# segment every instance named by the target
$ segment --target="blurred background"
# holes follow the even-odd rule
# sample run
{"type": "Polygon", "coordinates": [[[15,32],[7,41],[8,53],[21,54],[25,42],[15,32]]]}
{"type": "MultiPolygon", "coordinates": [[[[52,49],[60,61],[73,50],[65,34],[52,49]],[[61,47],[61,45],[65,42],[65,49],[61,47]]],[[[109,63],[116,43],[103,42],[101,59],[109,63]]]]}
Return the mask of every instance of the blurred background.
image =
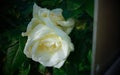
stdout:
{"type": "Polygon", "coordinates": [[[45,75],[90,75],[91,65],[92,42],[93,24],[93,14],[94,8],[93,10],[94,4],[94,0],[0,0],[0,45],[0,75],[45,75]],[[68,58],[62,68],[58,69],[50,67],[47,67],[47,68],[38,63],[33,61],[30,59],[26,58],[26,57],[23,53],[24,46],[26,41],[27,37],[21,37],[21,32],[23,32],[27,29],[26,28],[32,17],[32,8],[34,3],[37,3],[39,6],[50,9],[58,8],[62,8],[63,10],[63,16],[64,16],[66,20],[71,17],[75,19],[76,22],[73,30],[69,36],[70,36],[75,47],[74,53],[73,51],[68,58]]]}

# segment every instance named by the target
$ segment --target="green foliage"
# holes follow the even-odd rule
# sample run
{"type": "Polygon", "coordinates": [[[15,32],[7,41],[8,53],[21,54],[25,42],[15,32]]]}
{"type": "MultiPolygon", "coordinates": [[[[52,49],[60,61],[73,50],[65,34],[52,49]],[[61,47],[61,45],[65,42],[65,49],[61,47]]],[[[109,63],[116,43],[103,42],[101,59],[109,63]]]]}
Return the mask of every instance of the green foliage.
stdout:
{"type": "Polygon", "coordinates": [[[40,64],[39,67],[39,72],[42,74],[44,74],[46,70],[46,66],[45,68],[44,66],[40,64]]]}
{"type": "Polygon", "coordinates": [[[87,0],[86,4],[85,5],[85,10],[92,18],[93,16],[94,12],[93,14],[94,10],[93,12],[94,8],[94,0],[87,0]]]}
{"type": "Polygon", "coordinates": [[[5,66],[6,73],[5,71],[6,75],[11,74],[9,75],[13,75],[14,71],[16,69],[17,63],[15,66],[14,63],[16,63],[15,59],[16,61],[16,56],[14,59],[15,54],[17,57],[17,51],[19,51],[18,48],[19,45],[17,44],[12,47],[8,49],[7,55],[6,68],[5,66]]]}
{"type": "Polygon", "coordinates": [[[0,11],[0,34],[0,39],[1,43],[0,48],[0,71],[0,75],[42,75],[46,75],[46,72],[52,73],[54,75],[90,75],[91,58],[92,40],[92,32],[93,22],[94,0],[11,0],[13,1],[7,0],[3,0],[5,1],[1,1],[1,5],[0,6],[2,7],[0,11]],[[25,31],[28,24],[32,17],[32,8],[35,1],[39,6],[50,9],[58,8],[62,8],[63,10],[63,16],[64,16],[66,20],[71,17],[75,19],[76,23],[74,28],[70,35],[71,38],[74,45],[75,49],[70,55],[66,61],[62,68],[58,69],[54,68],[51,68],[49,69],[40,64],[29,59],[24,55],[23,51],[27,37],[21,37],[21,33],[25,31]]]}
{"type": "Polygon", "coordinates": [[[14,44],[14,45],[9,48],[8,47],[7,53],[6,62],[5,67],[6,65],[5,70],[6,75],[9,75],[7,74],[12,75],[13,75],[13,74],[22,64],[25,59],[25,55],[23,54],[23,50],[25,43],[24,39],[20,37],[19,40],[20,41],[14,44]]]}
{"type": "Polygon", "coordinates": [[[53,75],[67,75],[64,70],[60,69],[58,69],[54,68],[53,71],[53,75]]]}
{"type": "Polygon", "coordinates": [[[27,63],[23,63],[20,68],[20,71],[18,75],[28,75],[30,70],[30,64],[26,62],[27,63]]]}

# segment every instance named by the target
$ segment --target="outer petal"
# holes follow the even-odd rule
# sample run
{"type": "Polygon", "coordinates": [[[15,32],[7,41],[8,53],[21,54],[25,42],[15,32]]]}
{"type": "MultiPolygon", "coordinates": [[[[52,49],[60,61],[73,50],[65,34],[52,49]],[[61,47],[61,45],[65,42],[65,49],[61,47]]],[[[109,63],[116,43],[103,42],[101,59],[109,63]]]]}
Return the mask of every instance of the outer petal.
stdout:
{"type": "Polygon", "coordinates": [[[69,19],[66,21],[57,21],[58,24],[62,26],[63,30],[68,34],[72,31],[73,28],[75,23],[73,19],[69,18],[71,19],[69,19]]]}
{"type": "Polygon", "coordinates": [[[25,46],[24,50],[24,54],[29,58],[32,58],[32,49],[33,43],[31,39],[28,39],[25,46]]]}
{"type": "Polygon", "coordinates": [[[40,24],[36,26],[31,32],[28,36],[29,37],[34,39],[31,40],[36,40],[40,38],[46,34],[50,33],[50,32],[53,30],[44,25],[40,24]]]}
{"type": "Polygon", "coordinates": [[[65,60],[63,60],[58,63],[59,64],[54,65],[54,67],[59,68],[64,64],[65,60]]]}
{"type": "Polygon", "coordinates": [[[57,21],[64,21],[64,17],[63,19],[62,12],[63,10],[59,8],[53,10],[52,11],[51,9],[49,17],[54,24],[59,27],[57,21]]]}
{"type": "Polygon", "coordinates": [[[40,11],[40,9],[43,9],[40,7],[35,3],[34,2],[33,9],[33,18],[38,18],[38,15],[40,11]]]}
{"type": "Polygon", "coordinates": [[[68,27],[73,26],[75,22],[74,21],[74,20],[70,18],[71,19],[69,19],[66,21],[57,21],[59,25],[60,24],[61,26],[68,27]]]}
{"type": "Polygon", "coordinates": [[[37,18],[33,18],[30,23],[29,23],[27,28],[27,32],[30,33],[30,31],[31,31],[38,25],[43,23],[38,19],[37,18]]]}
{"type": "Polygon", "coordinates": [[[63,11],[62,9],[59,8],[51,10],[51,12],[52,12],[57,15],[61,16],[63,11]]]}

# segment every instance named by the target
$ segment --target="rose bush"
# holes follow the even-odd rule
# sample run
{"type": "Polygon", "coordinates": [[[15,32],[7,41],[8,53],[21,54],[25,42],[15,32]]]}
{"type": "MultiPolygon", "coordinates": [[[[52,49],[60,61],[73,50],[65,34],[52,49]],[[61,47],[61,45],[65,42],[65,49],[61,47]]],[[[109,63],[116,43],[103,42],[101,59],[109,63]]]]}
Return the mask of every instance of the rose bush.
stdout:
{"type": "Polygon", "coordinates": [[[63,16],[62,15],[62,9],[59,8],[51,10],[44,8],[42,8],[34,4],[33,9],[33,17],[28,25],[27,30],[26,32],[22,33],[22,36],[28,36],[28,40],[27,41],[24,50],[24,54],[29,58],[33,58],[31,59],[40,63],[45,66],[52,66],[58,68],[60,68],[64,63],[68,56],[70,52],[74,50],[74,47],[69,36],[67,35],[70,33],[74,26],[74,21],[73,19],[69,19],[66,21],[65,21],[63,16]]]}

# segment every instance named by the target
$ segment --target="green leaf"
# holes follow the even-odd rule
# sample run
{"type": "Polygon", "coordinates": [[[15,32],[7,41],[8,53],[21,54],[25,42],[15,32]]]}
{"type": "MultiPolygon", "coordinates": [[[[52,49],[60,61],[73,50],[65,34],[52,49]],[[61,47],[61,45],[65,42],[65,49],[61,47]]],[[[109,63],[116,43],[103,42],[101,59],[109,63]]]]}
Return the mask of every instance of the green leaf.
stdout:
{"type": "Polygon", "coordinates": [[[79,65],[79,69],[80,71],[84,71],[88,70],[89,66],[88,65],[83,62],[85,61],[82,61],[79,65]]]}
{"type": "Polygon", "coordinates": [[[39,72],[42,74],[44,74],[46,70],[46,67],[41,64],[39,66],[39,72]]]}
{"type": "Polygon", "coordinates": [[[81,5],[80,3],[75,1],[69,0],[67,0],[67,9],[70,10],[74,10],[78,9],[81,5]]]}
{"type": "MultiPolygon", "coordinates": [[[[59,6],[59,3],[63,2],[60,0],[45,0],[43,1],[42,1],[40,6],[43,6],[45,8],[52,9],[56,7],[58,4],[59,6]]],[[[38,4],[39,4],[39,3],[38,2],[38,4]]]]}
{"type": "Polygon", "coordinates": [[[67,75],[64,70],[55,68],[53,70],[53,75],[67,75]]]}
{"type": "Polygon", "coordinates": [[[85,11],[92,17],[93,17],[94,11],[94,0],[87,0],[85,4],[85,11]]]}
{"type": "Polygon", "coordinates": [[[31,4],[26,4],[26,9],[24,8],[25,9],[21,11],[22,16],[25,17],[29,16],[32,12],[33,8],[33,3],[29,3],[31,4]]]}
{"type": "Polygon", "coordinates": [[[63,15],[66,20],[71,17],[71,12],[67,10],[64,10],[62,14],[63,14],[63,15]]]}
{"type": "Polygon", "coordinates": [[[6,73],[4,74],[9,75],[13,75],[15,71],[19,69],[20,65],[21,66],[25,59],[25,55],[23,54],[23,50],[25,42],[25,38],[21,38],[20,36],[19,41],[19,43],[17,43],[8,49],[7,54],[7,58],[5,66],[5,71],[6,73]]]}
{"type": "Polygon", "coordinates": [[[66,62],[63,67],[65,72],[66,72],[67,75],[79,75],[78,72],[78,70],[77,66],[78,68],[77,64],[73,64],[72,62],[66,61],[66,62]]]}
{"type": "Polygon", "coordinates": [[[87,57],[89,63],[91,64],[92,60],[92,50],[89,50],[87,57]]]}
{"type": "Polygon", "coordinates": [[[47,0],[49,1],[44,1],[43,0],[42,5],[46,6],[46,5],[50,6],[54,6],[55,4],[55,2],[51,1],[47,0]]]}
{"type": "Polygon", "coordinates": [[[82,16],[83,15],[83,11],[79,8],[79,9],[73,11],[71,17],[76,19],[82,16]]]}
{"type": "Polygon", "coordinates": [[[16,51],[14,51],[18,49],[18,43],[8,49],[7,56],[7,60],[5,66],[5,75],[9,75],[7,74],[12,75],[14,71],[13,68],[12,61],[13,63],[14,56],[16,51]]]}
{"type": "Polygon", "coordinates": [[[28,75],[30,70],[30,64],[26,63],[28,64],[25,63],[24,62],[20,68],[20,72],[19,75],[28,75]]]}
{"type": "Polygon", "coordinates": [[[86,58],[82,59],[82,60],[79,65],[79,71],[86,75],[85,73],[88,72],[86,73],[90,73],[91,65],[91,50],[89,50],[89,51],[86,58]]]}

